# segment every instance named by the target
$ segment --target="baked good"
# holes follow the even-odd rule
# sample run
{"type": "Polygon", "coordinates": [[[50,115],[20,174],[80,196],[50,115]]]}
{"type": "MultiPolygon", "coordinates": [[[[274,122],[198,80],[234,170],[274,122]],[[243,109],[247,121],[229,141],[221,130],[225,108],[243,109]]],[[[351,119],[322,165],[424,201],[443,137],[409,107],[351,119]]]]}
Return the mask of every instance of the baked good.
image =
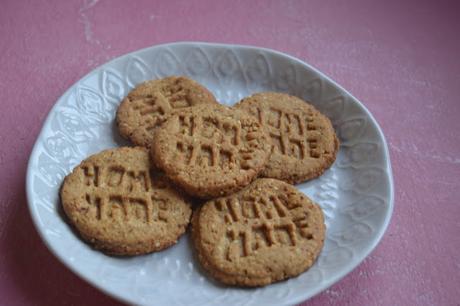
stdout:
{"type": "Polygon", "coordinates": [[[120,255],[137,255],[161,250],[177,242],[178,237],[183,234],[190,220],[191,208],[189,201],[182,195],[163,178],[152,170],[148,149],[141,147],[123,147],[103,151],[87,158],[70,173],[65,179],[60,193],[63,209],[69,221],[81,236],[85,240],[93,246],[109,254],[120,255]]]}
{"type": "Polygon", "coordinates": [[[251,287],[265,285],[288,278],[296,276],[308,269],[315,261],[323,246],[325,235],[324,217],[321,208],[290,184],[274,179],[258,179],[246,188],[232,195],[211,200],[207,202],[198,210],[194,214],[192,220],[192,240],[196,250],[198,259],[202,266],[213,278],[227,285],[247,286],[251,287]]]}
{"type": "Polygon", "coordinates": [[[153,137],[153,131],[175,110],[189,107],[194,105],[203,104],[217,104],[213,95],[206,88],[194,81],[186,77],[171,76],[166,78],[148,81],[141,84],[132,90],[121,103],[117,111],[116,119],[119,131],[122,136],[130,140],[136,145],[150,147],[153,137]]]}
{"type": "Polygon", "coordinates": [[[272,154],[266,167],[262,172],[260,176],[279,179],[294,184],[302,182],[319,176],[334,163],[339,146],[339,142],[330,120],[313,106],[298,98],[287,94],[271,92],[264,92],[255,94],[240,101],[235,107],[254,115],[269,133],[272,146],[272,154]]]}
{"type": "Polygon", "coordinates": [[[164,171],[169,178],[191,195],[200,198],[210,198],[229,194],[241,189],[252,181],[266,165],[270,152],[270,146],[266,132],[254,117],[242,111],[229,108],[222,105],[214,105],[209,104],[195,106],[185,109],[176,111],[155,133],[151,148],[151,153],[156,166],[164,171]]]}

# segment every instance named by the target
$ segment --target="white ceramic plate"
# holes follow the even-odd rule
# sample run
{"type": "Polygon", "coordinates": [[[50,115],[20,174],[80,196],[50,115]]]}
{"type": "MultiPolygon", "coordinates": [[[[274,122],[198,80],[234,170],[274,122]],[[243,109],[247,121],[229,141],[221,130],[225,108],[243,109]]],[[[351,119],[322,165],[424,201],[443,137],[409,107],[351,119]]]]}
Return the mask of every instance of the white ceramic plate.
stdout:
{"type": "Polygon", "coordinates": [[[122,56],[94,70],[75,84],[58,100],[48,116],[30,157],[27,175],[27,194],[30,211],[38,231],[49,249],[70,269],[87,281],[108,294],[129,303],[148,305],[289,305],[303,301],[332,285],[352,270],[370,253],[380,240],[389,222],[393,206],[393,182],[387,146],[382,131],[368,110],[355,98],[323,74],[300,60],[272,50],[246,46],[200,43],[175,43],[151,47],[122,56]],[[299,189],[321,205],[326,215],[327,235],[324,249],[313,267],[298,277],[262,288],[246,289],[222,287],[205,276],[194,259],[188,235],[183,236],[178,244],[162,252],[127,259],[110,257],[93,250],[75,236],[58,211],[59,202],[58,191],[64,177],[84,158],[103,149],[125,144],[118,136],[114,123],[115,112],[118,104],[131,88],[143,81],[169,75],[187,75],[208,87],[221,102],[230,105],[253,92],[270,90],[290,93],[310,101],[331,119],[342,143],[337,160],[331,169],[318,179],[299,185],[299,189]]]}

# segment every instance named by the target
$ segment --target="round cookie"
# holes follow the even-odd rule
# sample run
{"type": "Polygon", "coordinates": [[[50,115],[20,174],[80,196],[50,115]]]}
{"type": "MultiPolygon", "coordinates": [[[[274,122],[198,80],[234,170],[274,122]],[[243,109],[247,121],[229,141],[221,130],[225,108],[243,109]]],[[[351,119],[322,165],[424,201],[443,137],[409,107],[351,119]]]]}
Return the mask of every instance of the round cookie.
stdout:
{"type": "Polygon", "coordinates": [[[272,153],[266,168],[262,172],[260,176],[279,179],[294,184],[302,182],[319,176],[333,164],[340,144],[330,120],[311,105],[296,97],[286,94],[270,92],[263,92],[243,99],[234,107],[244,110],[257,117],[259,121],[269,133],[272,145],[272,153]]]}
{"type": "Polygon", "coordinates": [[[153,137],[153,131],[175,110],[189,107],[194,105],[203,104],[217,104],[215,97],[206,88],[189,78],[172,76],[166,78],[144,82],[131,91],[121,103],[117,111],[116,119],[119,131],[122,136],[130,140],[137,145],[146,147],[150,147],[153,137]]]}
{"type": "Polygon", "coordinates": [[[227,285],[246,286],[250,287],[267,285],[271,283],[299,275],[313,265],[323,246],[325,235],[324,217],[321,208],[290,184],[274,179],[257,179],[251,185],[235,194],[206,202],[199,210],[195,211],[192,220],[192,240],[198,255],[198,259],[203,267],[213,278],[227,285]]]}
{"type": "Polygon", "coordinates": [[[80,234],[82,238],[95,247],[109,254],[120,255],[137,255],[162,250],[177,242],[178,237],[183,234],[190,220],[191,212],[190,203],[169,184],[164,177],[152,172],[149,154],[147,148],[137,147],[132,148],[125,147],[106,150],[91,156],[78,165],[65,179],[60,193],[63,209],[70,222],[80,234]]]}
{"type": "Polygon", "coordinates": [[[249,115],[242,111],[229,108],[222,105],[199,105],[175,112],[160,128],[156,130],[151,149],[151,153],[156,166],[164,171],[167,176],[191,195],[201,198],[210,198],[229,194],[241,189],[252,181],[266,165],[270,152],[270,146],[266,132],[253,116],[249,115]]]}

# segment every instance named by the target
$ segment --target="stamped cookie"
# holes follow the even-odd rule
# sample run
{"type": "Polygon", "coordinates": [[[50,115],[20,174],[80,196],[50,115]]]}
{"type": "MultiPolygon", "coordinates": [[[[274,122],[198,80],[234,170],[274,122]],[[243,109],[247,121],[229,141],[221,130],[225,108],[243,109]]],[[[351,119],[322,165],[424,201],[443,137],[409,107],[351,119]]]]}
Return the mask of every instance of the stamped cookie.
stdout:
{"type": "Polygon", "coordinates": [[[273,179],[257,179],[251,185],[235,194],[206,202],[194,215],[192,219],[192,238],[200,263],[209,274],[217,280],[228,285],[247,286],[261,286],[292,277],[296,276],[308,269],[315,261],[322,249],[325,237],[324,217],[321,208],[301,193],[293,186],[281,181],[273,179]]]}
{"type": "Polygon", "coordinates": [[[183,234],[189,222],[191,214],[191,208],[189,202],[172,187],[167,181],[151,171],[151,164],[147,148],[137,147],[132,148],[124,147],[116,149],[105,150],[86,159],[65,178],[60,195],[64,211],[71,223],[81,235],[81,237],[96,248],[110,254],[119,255],[137,255],[161,250],[177,242],[178,237],[183,234]]]}
{"type": "Polygon", "coordinates": [[[266,132],[253,116],[249,115],[242,111],[233,109],[220,105],[200,105],[175,112],[156,132],[152,143],[151,152],[156,166],[163,170],[172,181],[179,185],[191,195],[202,198],[210,198],[230,194],[242,188],[252,181],[266,165],[270,152],[270,146],[266,132]]]}
{"type": "Polygon", "coordinates": [[[235,107],[244,110],[257,117],[259,121],[268,130],[272,145],[272,153],[266,168],[262,171],[261,176],[279,179],[293,184],[302,182],[319,176],[333,164],[340,144],[330,120],[311,105],[296,97],[281,93],[265,92],[255,94],[240,101],[235,107]]]}
{"type": "Polygon", "coordinates": [[[117,111],[117,123],[120,134],[125,138],[131,140],[134,144],[146,147],[150,147],[153,137],[153,131],[169,116],[172,111],[200,104],[215,104],[217,103],[214,97],[206,88],[189,78],[173,76],[161,79],[148,81],[141,84],[131,91],[128,95],[121,103],[117,111]]]}

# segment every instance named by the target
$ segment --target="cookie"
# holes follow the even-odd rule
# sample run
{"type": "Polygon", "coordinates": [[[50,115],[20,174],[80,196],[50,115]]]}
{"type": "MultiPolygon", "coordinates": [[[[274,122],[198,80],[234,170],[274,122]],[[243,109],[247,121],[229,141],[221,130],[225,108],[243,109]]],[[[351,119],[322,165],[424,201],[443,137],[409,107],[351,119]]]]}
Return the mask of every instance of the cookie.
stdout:
{"type": "Polygon", "coordinates": [[[91,156],[78,165],[65,179],[60,193],[63,209],[70,222],[79,233],[81,237],[96,248],[109,254],[120,255],[137,255],[162,250],[175,243],[184,232],[190,220],[191,208],[188,200],[174,189],[164,178],[151,171],[151,164],[147,148],[137,147],[132,148],[124,147],[115,149],[106,150],[91,156]]]}
{"type": "Polygon", "coordinates": [[[252,181],[266,165],[270,152],[270,146],[266,132],[253,116],[249,115],[242,111],[229,108],[222,105],[209,105],[199,105],[175,112],[155,133],[151,149],[151,153],[156,166],[164,171],[167,176],[191,195],[200,198],[211,198],[229,194],[241,189],[252,181]]]}
{"type": "Polygon", "coordinates": [[[117,111],[116,119],[119,131],[122,136],[130,140],[137,145],[146,147],[150,147],[153,137],[153,132],[175,109],[181,109],[200,104],[215,104],[217,103],[214,97],[206,88],[189,78],[173,76],[161,79],[148,81],[141,84],[131,91],[121,103],[117,111]]]}
{"type": "Polygon", "coordinates": [[[192,220],[192,240],[196,250],[198,260],[202,266],[213,278],[227,285],[244,286],[250,287],[261,286],[299,275],[313,265],[323,246],[325,235],[324,217],[321,208],[300,192],[293,186],[282,181],[273,179],[258,179],[246,188],[232,195],[215,199],[207,202],[198,210],[194,214],[192,220]]]}
{"type": "Polygon", "coordinates": [[[272,153],[266,168],[262,172],[260,176],[279,179],[294,184],[302,182],[319,176],[334,163],[339,146],[339,142],[330,120],[311,105],[296,97],[281,93],[265,92],[255,94],[240,101],[235,107],[244,110],[258,118],[259,122],[269,131],[272,147],[272,153]]]}

